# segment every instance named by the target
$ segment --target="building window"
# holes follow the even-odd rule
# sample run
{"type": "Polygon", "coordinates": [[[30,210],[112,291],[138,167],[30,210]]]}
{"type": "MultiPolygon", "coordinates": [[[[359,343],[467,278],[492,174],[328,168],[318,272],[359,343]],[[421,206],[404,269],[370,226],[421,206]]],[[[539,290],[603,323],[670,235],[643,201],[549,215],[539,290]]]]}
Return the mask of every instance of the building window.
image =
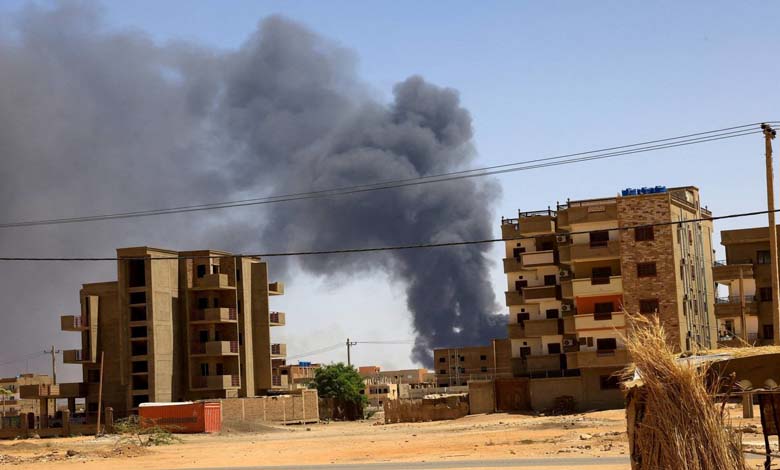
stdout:
{"type": "Polygon", "coordinates": [[[770,252],[769,250],[759,250],[756,254],[757,260],[757,264],[769,264],[771,263],[771,259],[770,252]]]}
{"type": "Polygon", "coordinates": [[[487,360],[487,355],[480,355],[480,360],[483,361],[487,360]]]}
{"type": "Polygon", "coordinates": [[[198,298],[197,301],[198,309],[204,309],[208,308],[208,298],[198,298]]]}
{"type": "Polygon", "coordinates": [[[774,332],[773,325],[771,324],[766,324],[768,325],[763,325],[763,333],[764,339],[774,339],[774,332]]]}
{"type": "Polygon", "coordinates": [[[547,286],[554,286],[557,284],[556,275],[552,274],[554,275],[545,275],[544,278],[544,285],[547,286]]]}
{"type": "Polygon", "coordinates": [[[200,264],[202,265],[197,265],[197,277],[199,278],[203,278],[206,274],[206,265],[200,264]]]}
{"type": "Polygon", "coordinates": [[[517,315],[517,319],[518,323],[523,323],[521,322],[526,321],[530,320],[530,314],[526,312],[524,313],[518,313],[517,315]]]}
{"type": "Polygon", "coordinates": [[[559,310],[557,309],[547,309],[546,312],[546,318],[549,319],[555,319],[559,318],[559,310]]]}
{"type": "Polygon", "coordinates": [[[461,356],[463,355],[459,356],[459,362],[464,362],[465,360],[465,356],[461,356]]]}
{"type": "Polygon", "coordinates": [[[146,292],[141,291],[143,292],[134,292],[129,294],[129,303],[132,304],[141,304],[146,303],[146,292]]]}
{"type": "Polygon", "coordinates": [[[440,363],[444,363],[446,362],[446,358],[444,357],[440,357],[439,360],[440,363]]]}
{"type": "Polygon", "coordinates": [[[611,314],[615,311],[614,302],[596,302],[594,305],[594,318],[598,320],[601,319],[611,319],[611,314]],[[607,314],[609,318],[599,318],[599,315],[603,316],[603,315],[607,314]]]}
{"type": "Polygon", "coordinates": [[[637,277],[651,277],[656,276],[656,262],[646,262],[644,263],[637,263],[637,277]]]}
{"type": "Polygon", "coordinates": [[[620,385],[618,377],[614,375],[605,375],[600,377],[600,389],[605,390],[615,389],[619,389],[620,385]]]}
{"type": "Polygon", "coordinates": [[[580,337],[578,341],[579,341],[579,345],[584,346],[587,344],[587,338],[585,337],[580,337]]]}
{"type": "Polygon", "coordinates": [[[219,265],[214,264],[216,265],[211,265],[211,273],[214,274],[218,274],[220,273],[220,269],[219,265]]]}
{"type": "Polygon", "coordinates": [[[642,299],[639,301],[640,311],[641,314],[657,314],[659,311],[659,303],[658,299],[642,299]]]}
{"type": "Polygon", "coordinates": [[[131,364],[131,373],[144,373],[148,372],[148,362],[146,361],[133,361],[131,364]]]}
{"type": "Polygon", "coordinates": [[[488,370],[487,367],[483,366],[482,368],[481,366],[481,372],[485,373],[488,370]]]}
{"type": "Polygon", "coordinates": [[[613,351],[617,349],[617,345],[616,338],[599,338],[596,343],[598,351],[613,351]]]}
{"type": "MultiPolygon", "coordinates": [[[[132,406],[133,408],[137,408],[141,403],[144,403],[149,402],[149,396],[147,395],[133,395],[132,400],[132,406]]],[[[97,410],[97,408],[95,408],[95,413],[97,410]]],[[[97,403],[94,404],[97,406],[97,403]]]]}
{"type": "Polygon", "coordinates": [[[592,268],[591,273],[591,284],[609,284],[612,273],[612,268],[608,266],[606,267],[596,267],[592,268]]]}
{"type": "Polygon", "coordinates": [[[611,320],[612,318],[612,312],[610,311],[608,312],[598,312],[594,313],[594,320],[597,321],[604,321],[611,320]]]}
{"type": "Polygon", "coordinates": [[[634,229],[635,237],[635,241],[650,241],[654,240],[654,226],[648,226],[646,227],[638,227],[634,229]]]}
{"type": "Polygon", "coordinates": [[[200,366],[200,370],[201,376],[209,376],[209,364],[207,363],[201,363],[200,366]]]}
{"type": "Polygon", "coordinates": [[[609,231],[594,231],[589,234],[590,247],[594,248],[595,247],[603,247],[608,245],[609,239],[609,231]]]}
{"type": "Polygon", "coordinates": [[[772,288],[770,287],[760,287],[759,290],[759,297],[761,301],[771,301],[772,299],[772,288]]]}
{"type": "Polygon", "coordinates": [[[558,343],[551,343],[547,345],[548,350],[548,354],[560,354],[561,352],[561,345],[558,343]]]}
{"type": "Polygon", "coordinates": [[[241,275],[242,275],[241,270],[239,267],[236,271],[236,279],[239,283],[242,280],[241,275]]]}
{"type": "Polygon", "coordinates": [[[141,259],[135,259],[131,260],[128,260],[128,272],[127,270],[128,278],[128,287],[132,288],[135,287],[141,287],[145,286],[145,260],[141,259]]]}
{"type": "Polygon", "coordinates": [[[447,373],[446,369],[442,369],[438,372],[443,375],[447,373]]]}

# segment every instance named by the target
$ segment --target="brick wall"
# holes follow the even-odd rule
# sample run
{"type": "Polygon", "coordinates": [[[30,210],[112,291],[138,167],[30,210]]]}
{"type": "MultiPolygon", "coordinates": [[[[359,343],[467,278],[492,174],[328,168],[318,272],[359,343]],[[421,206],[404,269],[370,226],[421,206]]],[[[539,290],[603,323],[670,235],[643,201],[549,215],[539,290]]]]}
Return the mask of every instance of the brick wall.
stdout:
{"type": "Polygon", "coordinates": [[[316,390],[302,390],[300,394],[246,398],[232,398],[220,400],[222,404],[222,412],[223,426],[239,430],[252,430],[257,425],[265,423],[285,423],[314,422],[319,421],[318,397],[316,390]]]}
{"type": "MultiPolygon", "coordinates": [[[[673,226],[654,226],[654,240],[646,241],[636,241],[634,230],[620,231],[621,267],[623,283],[623,308],[631,314],[638,314],[640,310],[640,299],[657,299],[659,303],[659,317],[666,327],[672,343],[677,349],[681,349],[680,336],[680,325],[676,282],[678,270],[673,254],[674,246],[673,226]],[[656,277],[637,277],[637,263],[656,262],[656,277]]],[[[668,194],[654,196],[628,197],[618,198],[618,220],[621,227],[672,221],[670,203],[668,194]]]]}

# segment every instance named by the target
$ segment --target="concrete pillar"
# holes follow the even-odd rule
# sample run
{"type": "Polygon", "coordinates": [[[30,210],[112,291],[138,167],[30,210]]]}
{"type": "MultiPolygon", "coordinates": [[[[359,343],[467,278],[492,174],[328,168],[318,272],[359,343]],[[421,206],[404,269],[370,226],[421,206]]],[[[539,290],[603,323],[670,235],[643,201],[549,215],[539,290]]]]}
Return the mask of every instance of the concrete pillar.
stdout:
{"type": "Polygon", "coordinates": [[[71,413],[69,409],[62,411],[62,437],[66,437],[71,435],[70,425],[71,427],[70,421],[71,413]]]}
{"type": "Polygon", "coordinates": [[[114,432],[113,423],[114,425],[113,408],[111,407],[105,407],[105,432],[110,434],[114,432]]]}
{"type": "Polygon", "coordinates": [[[49,415],[48,404],[49,400],[43,397],[40,401],[39,415],[40,425],[40,429],[48,428],[49,424],[48,413],[49,415]]]}
{"type": "Polygon", "coordinates": [[[29,421],[28,414],[24,413],[21,413],[20,416],[21,431],[21,435],[25,437],[28,437],[29,421]]]}
{"type": "Polygon", "coordinates": [[[753,405],[753,394],[744,394],[743,397],[743,418],[754,418],[753,405]]]}

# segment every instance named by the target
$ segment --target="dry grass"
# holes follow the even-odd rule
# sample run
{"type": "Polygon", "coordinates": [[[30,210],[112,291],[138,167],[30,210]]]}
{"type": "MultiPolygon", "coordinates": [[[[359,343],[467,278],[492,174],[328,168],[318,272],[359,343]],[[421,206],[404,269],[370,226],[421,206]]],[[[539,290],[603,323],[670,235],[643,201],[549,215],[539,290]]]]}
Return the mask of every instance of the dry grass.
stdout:
{"type": "Polygon", "coordinates": [[[672,469],[677,470],[742,470],[746,468],[741,448],[741,435],[726,428],[727,418],[722,408],[714,403],[714,389],[709,389],[706,384],[704,368],[694,367],[676,361],[677,356],[668,344],[666,332],[655,317],[649,319],[639,316],[631,316],[633,327],[625,340],[633,361],[641,377],[641,387],[634,390],[634,400],[640,400],[634,433],[632,457],[642,470],[672,469]]]}

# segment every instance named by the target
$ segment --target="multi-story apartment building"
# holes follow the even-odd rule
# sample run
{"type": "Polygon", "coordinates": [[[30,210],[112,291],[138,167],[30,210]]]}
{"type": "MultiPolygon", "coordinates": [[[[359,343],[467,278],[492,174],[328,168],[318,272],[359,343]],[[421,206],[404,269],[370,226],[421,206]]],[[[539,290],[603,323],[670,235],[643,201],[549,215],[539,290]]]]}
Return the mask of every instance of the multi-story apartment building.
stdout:
{"type": "Polygon", "coordinates": [[[715,282],[723,286],[723,294],[716,299],[715,312],[718,324],[719,343],[737,347],[745,342],[756,344],[772,344],[774,337],[773,325],[771,277],[770,268],[772,262],[769,245],[769,231],[767,227],[753,228],[721,231],[721,243],[726,249],[726,261],[717,261],[713,267],[713,274],[715,282]]]}
{"type": "Polygon", "coordinates": [[[716,337],[712,273],[711,214],[700,203],[698,189],[694,187],[627,190],[615,197],[574,201],[544,211],[519,213],[519,218],[502,219],[502,233],[506,247],[504,266],[508,284],[506,302],[510,313],[508,326],[514,375],[534,378],[579,377],[574,383],[590,394],[580,399],[598,405],[600,400],[617,401],[621,399],[615,375],[629,360],[622,339],[628,323],[624,312],[658,315],[668,330],[675,348],[684,351],[715,346],[716,337]],[[679,223],[687,220],[698,220],[691,223],[679,223]]]}
{"type": "Polygon", "coordinates": [[[321,368],[321,364],[313,364],[309,362],[301,361],[297,364],[275,363],[274,370],[272,378],[274,387],[283,390],[295,390],[308,388],[309,384],[314,380],[317,371],[321,368]]]}
{"type": "Polygon", "coordinates": [[[439,387],[458,386],[466,386],[469,380],[482,379],[491,379],[512,376],[511,357],[512,353],[509,339],[493,339],[491,345],[455,348],[444,348],[434,349],[434,364],[436,375],[436,382],[439,387]]]}
{"type": "Polygon", "coordinates": [[[135,411],[140,403],[231,397],[246,397],[264,394],[272,389],[272,359],[285,356],[285,344],[271,344],[270,327],[285,324],[284,313],[269,311],[269,297],[283,294],[283,283],[269,283],[266,262],[212,250],[179,252],[147,247],[117,249],[117,281],[85,284],[80,292],[81,313],[61,317],[61,329],[81,333],[81,345],[79,349],[63,351],[64,363],[82,365],[83,383],[62,384],[50,392],[57,398],[85,398],[87,413],[97,412],[101,361],[103,365],[103,405],[112,407],[116,416],[123,416],[135,411]]]}
{"type": "MultiPolygon", "coordinates": [[[[14,377],[0,378],[0,388],[11,394],[0,395],[0,413],[3,418],[8,417],[13,417],[29,413],[33,413],[36,417],[41,415],[41,401],[36,399],[29,399],[21,398],[20,392],[23,387],[28,386],[49,386],[52,382],[52,376],[29,373],[25,373],[14,377]]],[[[43,413],[50,414],[55,412],[55,404],[54,400],[48,400],[43,403],[45,408],[43,413]]],[[[7,423],[3,422],[0,427],[6,427],[7,423]]]]}

